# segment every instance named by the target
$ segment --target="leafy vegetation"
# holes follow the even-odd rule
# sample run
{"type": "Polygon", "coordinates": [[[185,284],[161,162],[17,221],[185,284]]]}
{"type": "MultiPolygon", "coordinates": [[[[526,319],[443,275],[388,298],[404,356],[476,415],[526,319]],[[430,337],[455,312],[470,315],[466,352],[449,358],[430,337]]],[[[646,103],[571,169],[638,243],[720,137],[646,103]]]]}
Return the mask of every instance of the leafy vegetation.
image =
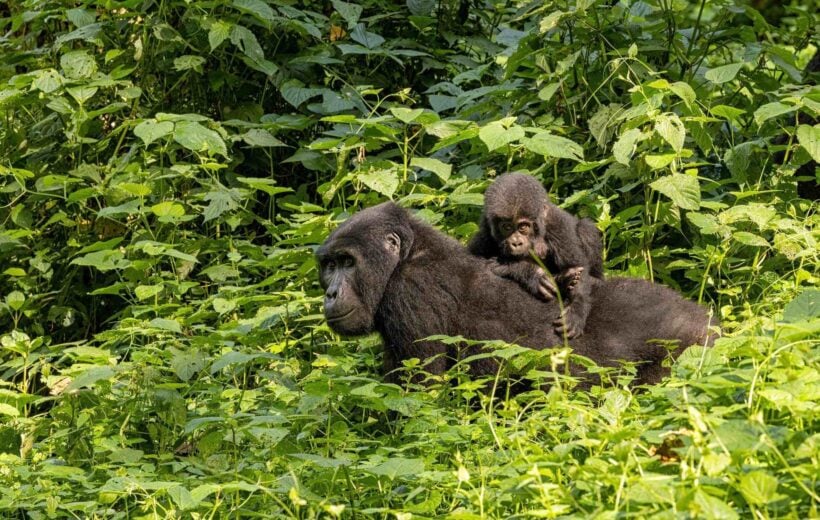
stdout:
{"type": "MultiPolygon", "coordinates": [[[[597,517],[809,518],[818,516],[820,409],[816,160],[820,160],[815,15],[806,2],[641,0],[536,2],[489,0],[328,1],[256,0],[180,1],[13,0],[0,5],[0,425],[0,512],[11,518],[111,518],[260,516],[424,518],[597,517]],[[715,309],[728,335],[712,349],[691,348],[673,365],[673,377],[658,387],[630,391],[628,366],[587,394],[559,377],[551,389],[509,396],[502,381],[493,400],[458,369],[424,389],[382,383],[378,338],[340,340],[324,324],[312,250],[345,215],[391,197],[460,240],[474,233],[484,190],[495,174],[510,170],[528,171],[543,180],[562,207],[595,220],[605,236],[607,272],[656,279],[715,309]]],[[[512,365],[541,363],[529,378],[556,377],[567,351],[536,353],[503,348],[495,353],[512,365]]]]}

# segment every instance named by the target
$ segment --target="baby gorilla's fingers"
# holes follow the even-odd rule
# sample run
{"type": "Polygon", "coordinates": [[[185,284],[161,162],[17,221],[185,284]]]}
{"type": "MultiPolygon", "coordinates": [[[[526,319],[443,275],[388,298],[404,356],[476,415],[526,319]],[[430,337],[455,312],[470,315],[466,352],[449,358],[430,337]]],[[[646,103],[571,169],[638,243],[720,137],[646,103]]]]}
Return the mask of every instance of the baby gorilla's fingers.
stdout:
{"type": "Polygon", "coordinates": [[[580,336],[583,332],[580,317],[572,311],[565,311],[558,319],[554,320],[553,325],[555,331],[558,335],[565,336],[570,339],[580,336]]]}
{"type": "Polygon", "coordinates": [[[541,296],[544,299],[548,301],[555,299],[557,295],[558,291],[550,275],[539,267],[536,278],[535,276],[537,294],[541,296]]]}

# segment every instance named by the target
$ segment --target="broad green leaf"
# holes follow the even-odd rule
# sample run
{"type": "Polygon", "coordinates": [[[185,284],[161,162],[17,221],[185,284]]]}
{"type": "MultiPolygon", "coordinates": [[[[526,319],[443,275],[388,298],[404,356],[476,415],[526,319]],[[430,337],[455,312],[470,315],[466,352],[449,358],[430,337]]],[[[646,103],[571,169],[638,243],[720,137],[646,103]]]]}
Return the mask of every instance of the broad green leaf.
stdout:
{"type": "Polygon", "coordinates": [[[773,102],[760,106],[754,113],[755,122],[759,125],[770,119],[796,110],[798,106],[792,105],[788,105],[778,102],[773,102]]]}
{"type": "Polygon", "coordinates": [[[325,89],[319,88],[305,88],[303,84],[297,80],[293,79],[285,82],[280,86],[280,91],[283,98],[295,108],[297,108],[305,102],[314,97],[321,95],[325,92],[325,89]]]}
{"type": "Polygon", "coordinates": [[[20,414],[19,410],[15,407],[9,404],[5,403],[0,403],[0,415],[3,415],[13,417],[18,417],[20,414]]]}
{"type": "Polygon", "coordinates": [[[478,134],[480,139],[488,148],[490,152],[508,144],[519,140],[525,137],[525,133],[523,128],[517,125],[513,124],[508,127],[503,121],[494,121],[480,128],[478,134]]]}
{"type": "Polygon", "coordinates": [[[634,128],[623,133],[613,146],[613,155],[618,162],[625,165],[628,165],[631,157],[635,150],[636,144],[646,138],[640,129],[634,128]]]}
{"type": "Polygon", "coordinates": [[[701,489],[698,489],[695,493],[695,497],[690,504],[689,508],[694,518],[702,518],[706,520],[738,520],[739,516],[726,502],[716,497],[710,495],[701,489]]]}
{"type": "Polygon", "coordinates": [[[731,106],[723,105],[717,105],[710,108],[709,110],[711,114],[717,117],[722,117],[728,120],[733,121],[742,115],[746,113],[745,111],[731,106]]]}
{"type": "Polygon", "coordinates": [[[254,33],[248,29],[240,25],[234,25],[231,30],[230,38],[232,43],[241,50],[243,54],[253,61],[259,61],[264,60],[264,52],[254,33]]]}
{"type": "Polygon", "coordinates": [[[21,309],[24,304],[26,299],[24,294],[19,291],[11,291],[6,295],[5,300],[7,304],[11,309],[16,311],[21,309]]]}
{"type": "Polygon", "coordinates": [[[107,366],[96,366],[88,369],[78,376],[73,378],[73,379],[66,389],[66,391],[70,391],[93,386],[98,382],[103,380],[107,380],[111,378],[115,375],[115,371],[113,367],[107,366]]]}
{"type": "Polygon", "coordinates": [[[820,124],[812,126],[806,125],[800,125],[797,129],[797,135],[800,145],[803,146],[815,162],[820,162],[820,124]]]}
{"type": "Polygon", "coordinates": [[[777,478],[763,471],[753,471],[742,476],[738,488],[748,503],[756,505],[765,505],[774,500],[777,494],[778,481],[777,478]]]}
{"type": "Polygon", "coordinates": [[[651,169],[655,170],[663,168],[667,166],[673,162],[677,156],[677,154],[663,154],[661,155],[645,155],[644,159],[647,164],[651,169]]]}
{"type": "Polygon", "coordinates": [[[668,87],[672,90],[677,96],[683,100],[688,108],[694,106],[697,98],[696,94],[694,90],[688,83],[682,82],[675,82],[668,87]]]}
{"type": "Polygon", "coordinates": [[[163,288],[163,285],[160,284],[156,285],[140,285],[135,288],[135,294],[138,300],[142,301],[153,297],[162,292],[163,288]]]}
{"type": "Polygon", "coordinates": [[[544,87],[540,90],[538,94],[538,98],[545,102],[550,100],[558,89],[562,83],[558,82],[553,82],[544,87]]]}
{"type": "Polygon", "coordinates": [[[170,362],[171,369],[181,381],[187,381],[206,367],[208,362],[208,357],[199,351],[171,351],[174,352],[170,362]]]}
{"type": "Polygon", "coordinates": [[[332,0],[333,7],[342,17],[347,23],[349,28],[355,26],[358,22],[363,11],[363,7],[359,5],[338,0],[332,0]]]}
{"type": "Polygon", "coordinates": [[[388,168],[386,169],[374,170],[364,173],[359,173],[356,178],[371,189],[389,198],[394,194],[399,184],[398,174],[394,168],[388,168]]]}
{"type": "Polygon", "coordinates": [[[391,107],[390,111],[392,115],[404,123],[409,124],[423,114],[424,110],[420,108],[418,109],[411,109],[404,107],[391,107]]]}
{"type": "Polygon", "coordinates": [[[672,200],[675,205],[683,209],[691,210],[695,210],[699,209],[701,200],[700,187],[696,177],[684,174],[671,174],[657,180],[650,184],[653,189],[665,195],[672,200]]]}
{"type": "Polygon", "coordinates": [[[381,46],[386,41],[383,37],[375,33],[367,31],[364,24],[360,23],[353,28],[350,33],[350,38],[368,49],[375,49],[381,46]]]}
{"type": "Polygon", "coordinates": [[[213,23],[209,29],[208,38],[211,51],[215,50],[217,48],[231,35],[232,25],[224,21],[220,20],[213,23]]]}
{"type": "Polygon", "coordinates": [[[749,232],[741,231],[736,231],[732,233],[733,239],[742,244],[757,247],[769,247],[769,242],[764,238],[749,232]]]}
{"type": "Polygon", "coordinates": [[[366,468],[362,469],[376,475],[385,476],[391,480],[401,477],[413,475],[417,475],[425,470],[424,460],[419,458],[411,459],[398,457],[394,457],[374,467],[366,468]]]}
{"type": "Polygon", "coordinates": [[[783,313],[783,321],[789,323],[793,323],[820,317],[820,290],[812,288],[805,289],[785,306],[783,313]]]}
{"type": "Polygon", "coordinates": [[[180,333],[182,332],[181,327],[178,321],[172,319],[158,318],[153,318],[148,324],[149,327],[160,329],[172,332],[180,333]]]}
{"type": "Polygon", "coordinates": [[[576,143],[566,138],[546,133],[541,133],[529,138],[522,139],[522,144],[530,151],[544,156],[562,158],[578,161],[583,161],[583,148],[576,143]]]}
{"type": "Polygon", "coordinates": [[[192,55],[185,55],[174,59],[174,67],[176,71],[194,70],[202,73],[202,66],[206,60],[200,56],[192,55]]]}
{"type": "Polygon", "coordinates": [[[674,113],[660,114],[655,121],[655,130],[663,139],[669,143],[676,152],[680,153],[684,144],[686,132],[683,124],[679,117],[674,113]]]}
{"type": "Polygon", "coordinates": [[[218,133],[209,129],[197,122],[182,121],[176,123],[173,134],[174,139],[177,143],[190,150],[196,152],[206,152],[210,155],[217,153],[225,157],[228,156],[226,145],[218,133]]]}
{"type": "Polygon", "coordinates": [[[32,88],[39,90],[47,94],[55,91],[62,86],[64,79],[58,72],[52,69],[40,70],[32,84],[32,88]]]}
{"type": "Polygon", "coordinates": [[[705,74],[705,78],[713,83],[720,84],[733,80],[743,66],[743,63],[734,63],[722,66],[721,66],[708,70],[705,74]]]}
{"type": "Polygon", "coordinates": [[[181,217],[185,215],[185,209],[181,204],[171,201],[166,201],[156,204],[151,207],[151,211],[158,217],[181,217]]]}
{"type": "Polygon", "coordinates": [[[153,120],[146,120],[139,124],[134,129],[134,134],[142,140],[146,146],[159,139],[167,135],[170,135],[174,130],[174,123],[167,121],[157,122],[153,120]]]}
{"type": "Polygon", "coordinates": [[[97,64],[94,58],[85,51],[81,51],[72,51],[65,54],[60,58],[60,63],[66,77],[75,80],[89,78],[97,72],[97,64]]]}
{"type": "Polygon", "coordinates": [[[272,147],[287,146],[287,145],[272,135],[269,131],[262,129],[251,129],[242,136],[244,141],[248,144],[254,147],[272,147]]]}
{"type": "Polygon", "coordinates": [[[119,250],[108,250],[89,253],[79,258],[74,259],[71,263],[75,265],[93,267],[103,272],[115,269],[121,269],[128,266],[129,262],[124,259],[124,254],[119,250]]]}
{"type": "Polygon", "coordinates": [[[623,107],[618,104],[602,105],[589,120],[589,128],[599,147],[603,148],[609,143],[616,128],[617,116],[623,111],[623,107]]]}
{"type": "Polygon", "coordinates": [[[443,181],[447,181],[451,174],[452,166],[436,159],[430,158],[423,158],[415,157],[411,159],[410,165],[432,172],[438,176],[443,181]]]}
{"type": "Polygon", "coordinates": [[[262,22],[269,23],[275,21],[275,13],[271,7],[261,0],[234,0],[233,5],[239,10],[252,15],[262,22]]]}

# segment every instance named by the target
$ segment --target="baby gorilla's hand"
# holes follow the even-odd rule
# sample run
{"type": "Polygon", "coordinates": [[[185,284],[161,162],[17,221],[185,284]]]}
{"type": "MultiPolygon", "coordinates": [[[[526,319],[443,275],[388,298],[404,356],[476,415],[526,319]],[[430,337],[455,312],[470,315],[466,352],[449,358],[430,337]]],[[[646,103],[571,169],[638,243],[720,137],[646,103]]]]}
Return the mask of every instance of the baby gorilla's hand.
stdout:
{"type": "Polygon", "coordinates": [[[540,267],[536,267],[535,274],[530,281],[530,287],[529,289],[531,293],[542,298],[547,301],[553,300],[556,296],[558,291],[553,279],[550,273],[540,267]]]}

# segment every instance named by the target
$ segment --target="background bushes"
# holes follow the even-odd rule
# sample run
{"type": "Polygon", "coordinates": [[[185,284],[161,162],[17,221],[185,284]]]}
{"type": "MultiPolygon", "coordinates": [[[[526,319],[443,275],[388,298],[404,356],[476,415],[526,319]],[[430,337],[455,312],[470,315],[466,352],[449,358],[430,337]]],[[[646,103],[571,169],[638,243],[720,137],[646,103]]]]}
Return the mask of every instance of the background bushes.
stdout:
{"type": "MultiPolygon", "coordinates": [[[[10,517],[227,515],[457,517],[669,515],[671,510],[697,517],[810,516],[817,513],[817,359],[817,164],[819,149],[816,17],[804,2],[677,1],[593,2],[426,1],[294,2],[284,0],[67,2],[27,0],[0,5],[0,503],[10,517]],[[570,382],[493,402],[475,393],[479,385],[457,370],[427,391],[382,384],[377,338],[341,342],[323,325],[312,250],[344,215],[391,197],[461,240],[474,233],[484,189],[496,174],[510,170],[529,171],[544,181],[556,203],[595,220],[604,234],[608,272],[656,279],[715,309],[731,336],[709,351],[694,349],[676,364],[670,382],[634,395],[626,387],[628,368],[590,394],[571,392],[570,382]]],[[[510,366],[542,366],[528,375],[536,380],[561,366],[565,352],[505,357],[510,366]]]]}

